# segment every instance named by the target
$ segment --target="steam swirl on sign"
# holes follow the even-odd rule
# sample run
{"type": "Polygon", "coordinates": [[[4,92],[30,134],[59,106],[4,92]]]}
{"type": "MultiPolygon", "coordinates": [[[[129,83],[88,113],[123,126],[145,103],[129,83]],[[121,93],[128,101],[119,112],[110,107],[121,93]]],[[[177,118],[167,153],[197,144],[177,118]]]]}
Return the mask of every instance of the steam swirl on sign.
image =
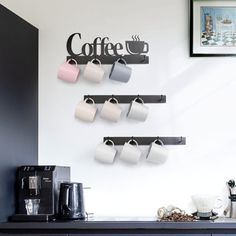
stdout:
{"type": "Polygon", "coordinates": [[[132,37],[133,41],[140,41],[139,35],[133,35],[132,37]]]}

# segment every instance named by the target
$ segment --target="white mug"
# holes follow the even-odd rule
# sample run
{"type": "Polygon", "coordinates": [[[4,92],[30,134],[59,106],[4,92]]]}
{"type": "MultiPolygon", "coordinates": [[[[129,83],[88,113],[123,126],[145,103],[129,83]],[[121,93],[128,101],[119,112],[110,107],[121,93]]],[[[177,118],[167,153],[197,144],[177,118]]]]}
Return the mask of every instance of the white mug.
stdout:
{"type": "Polygon", "coordinates": [[[84,78],[91,81],[99,83],[100,82],[103,80],[105,72],[101,65],[101,61],[95,58],[96,59],[94,59],[90,61],[89,60],[85,68],[84,73],[84,78]],[[93,62],[97,62],[99,63],[98,65],[93,62]]]}
{"type": "Polygon", "coordinates": [[[137,97],[130,103],[129,109],[127,115],[128,118],[140,121],[145,121],[147,118],[149,112],[149,108],[148,107],[144,105],[144,101],[141,98],[137,97]]]}
{"type": "Polygon", "coordinates": [[[123,147],[119,158],[124,161],[134,164],[138,163],[139,160],[142,154],[141,150],[138,147],[138,142],[132,139],[125,143],[123,147]],[[134,145],[130,144],[132,143],[136,144],[134,145]]]}
{"type": "Polygon", "coordinates": [[[218,209],[222,207],[222,199],[221,199],[215,195],[207,194],[198,194],[191,196],[191,197],[194,204],[197,209],[198,213],[198,216],[207,217],[211,216],[211,214],[214,209],[218,209]],[[218,200],[218,204],[217,202],[218,200]]]}
{"type": "Polygon", "coordinates": [[[106,100],[105,102],[100,113],[100,116],[104,119],[111,121],[116,122],[120,119],[122,111],[121,107],[119,105],[118,100],[114,98],[110,98],[107,102],[106,100]],[[115,101],[115,103],[112,103],[112,101],[115,101]]]}
{"type": "Polygon", "coordinates": [[[161,139],[156,139],[155,141],[150,144],[150,146],[148,154],[146,158],[147,161],[158,164],[163,164],[168,159],[169,151],[164,146],[164,144],[161,139]]]}
{"type": "Polygon", "coordinates": [[[79,103],[76,107],[75,113],[75,117],[83,121],[92,122],[93,122],[97,111],[97,108],[93,99],[89,98],[88,98],[83,101],[79,102],[79,103]],[[93,103],[91,105],[89,102],[89,101],[93,103]]]}
{"type": "Polygon", "coordinates": [[[116,155],[117,151],[114,147],[114,142],[111,140],[107,140],[103,143],[100,143],[97,147],[95,151],[95,159],[101,162],[110,164],[113,163],[116,155]],[[106,143],[110,143],[113,145],[111,146],[110,146],[106,143]]]}

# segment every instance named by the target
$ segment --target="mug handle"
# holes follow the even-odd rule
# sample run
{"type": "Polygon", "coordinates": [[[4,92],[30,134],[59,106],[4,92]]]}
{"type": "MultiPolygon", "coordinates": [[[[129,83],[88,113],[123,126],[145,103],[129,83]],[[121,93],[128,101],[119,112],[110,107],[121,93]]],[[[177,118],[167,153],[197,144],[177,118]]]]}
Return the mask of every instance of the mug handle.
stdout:
{"type": "Polygon", "coordinates": [[[93,62],[98,62],[99,66],[101,66],[101,61],[99,59],[95,58],[91,60],[91,64],[92,63],[96,64],[93,62]]]}
{"type": "Polygon", "coordinates": [[[154,143],[159,145],[164,146],[164,142],[159,138],[158,138],[153,141],[154,143]]]}
{"type": "Polygon", "coordinates": [[[215,205],[217,206],[214,206],[214,209],[219,209],[223,206],[223,202],[222,204],[223,200],[222,199],[218,197],[218,198],[215,200],[219,202],[215,205]]]}
{"type": "Polygon", "coordinates": [[[127,65],[127,63],[125,59],[121,58],[120,58],[116,61],[120,63],[120,61],[124,62],[120,64],[123,64],[127,65]]]}
{"type": "Polygon", "coordinates": [[[120,104],[119,103],[117,99],[113,97],[112,97],[108,99],[108,102],[111,102],[112,100],[116,102],[116,104],[120,104]]]}
{"type": "Polygon", "coordinates": [[[95,105],[95,101],[91,98],[87,98],[83,101],[87,103],[89,102],[87,101],[91,101],[93,105],[95,105]]]}
{"type": "Polygon", "coordinates": [[[130,139],[128,142],[128,144],[131,144],[131,142],[135,143],[135,144],[138,148],[138,142],[134,139],[130,139]]]}
{"type": "Polygon", "coordinates": [[[144,103],[143,99],[138,96],[138,97],[135,98],[134,101],[138,101],[136,100],[141,101],[142,104],[144,104],[144,103]]]}
{"type": "Polygon", "coordinates": [[[72,58],[68,60],[67,61],[68,65],[70,61],[73,61],[77,67],[78,65],[78,64],[76,60],[72,58]]]}
{"type": "Polygon", "coordinates": [[[149,51],[149,44],[145,42],[144,44],[144,48],[146,45],[146,50],[145,50],[141,53],[148,53],[149,51]]]}
{"type": "Polygon", "coordinates": [[[115,146],[113,141],[109,139],[105,141],[104,144],[107,144],[109,141],[111,143],[113,147],[115,146]]]}

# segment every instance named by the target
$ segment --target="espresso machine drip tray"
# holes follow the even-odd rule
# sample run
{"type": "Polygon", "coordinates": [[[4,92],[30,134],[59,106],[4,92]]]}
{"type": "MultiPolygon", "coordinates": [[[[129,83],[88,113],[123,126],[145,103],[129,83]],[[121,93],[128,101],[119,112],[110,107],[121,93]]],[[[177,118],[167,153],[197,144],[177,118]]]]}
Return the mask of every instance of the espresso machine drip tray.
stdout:
{"type": "Polygon", "coordinates": [[[55,221],[55,215],[42,214],[34,215],[18,214],[16,214],[10,217],[10,219],[11,222],[44,222],[55,221]]]}

